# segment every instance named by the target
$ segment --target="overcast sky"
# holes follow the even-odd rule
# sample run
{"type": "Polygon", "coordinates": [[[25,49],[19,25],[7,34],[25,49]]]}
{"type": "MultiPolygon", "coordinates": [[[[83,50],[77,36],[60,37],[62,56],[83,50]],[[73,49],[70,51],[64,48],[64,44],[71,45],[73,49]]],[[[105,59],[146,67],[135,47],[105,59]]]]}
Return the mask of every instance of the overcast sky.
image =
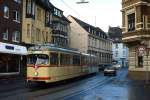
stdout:
{"type": "Polygon", "coordinates": [[[122,18],[120,10],[121,10],[121,0],[84,0],[90,2],[87,4],[75,4],[80,0],[50,0],[52,4],[53,4],[58,8],[64,11],[64,15],[66,16],[71,15],[80,19],[94,26],[97,25],[95,26],[99,27],[106,32],[108,31],[108,27],[110,26],[117,27],[115,26],[119,26],[121,27],[122,22],[122,18]]]}

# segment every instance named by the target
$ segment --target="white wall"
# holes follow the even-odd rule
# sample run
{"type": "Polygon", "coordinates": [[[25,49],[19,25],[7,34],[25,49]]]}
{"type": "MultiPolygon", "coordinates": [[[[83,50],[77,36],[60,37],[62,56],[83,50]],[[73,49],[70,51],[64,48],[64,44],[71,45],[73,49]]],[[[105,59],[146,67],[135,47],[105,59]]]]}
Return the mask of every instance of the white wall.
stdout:
{"type": "Polygon", "coordinates": [[[127,66],[128,64],[128,49],[126,45],[125,48],[123,43],[113,43],[112,49],[113,51],[113,59],[118,61],[120,65],[121,64],[123,67],[122,63],[122,59],[124,59],[124,66],[127,66]],[[116,48],[116,44],[118,44],[118,48],[116,48]],[[118,55],[116,55],[116,52],[118,52],[118,55]]]}

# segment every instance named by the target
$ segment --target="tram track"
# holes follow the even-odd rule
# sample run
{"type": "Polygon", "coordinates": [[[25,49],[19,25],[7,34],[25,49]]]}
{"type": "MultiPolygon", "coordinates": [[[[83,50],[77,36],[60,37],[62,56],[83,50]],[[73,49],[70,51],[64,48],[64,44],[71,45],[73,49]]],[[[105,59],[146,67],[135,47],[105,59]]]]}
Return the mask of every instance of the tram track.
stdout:
{"type": "MultiPolygon", "coordinates": [[[[15,90],[13,91],[15,92],[11,92],[3,95],[0,95],[0,99],[3,98],[11,97],[15,97],[19,96],[21,98],[19,99],[15,99],[18,100],[29,100],[27,99],[34,100],[39,99],[40,97],[42,98],[44,96],[49,96],[57,94],[67,90],[69,91],[70,89],[72,90],[76,90],[72,92],[68,92],[68,94],[64,94],[60,96],[59,95],[57,96],[53,99],[51,100],[62,100],[62,98],[69,98],[73,96],[80,95],[78,94],[86,93],[86,92],[91,90],[97,87],[100,87],[106,84],[111,82],[112,80],[116,80],[121,77],[122,77],[121,72],[120,74],[119,72],[117,77],[105,77],[104,78],[103,73],[100,73],[95,76],[90,77],[80,80],[61,85],[49,87],[49,86],[43,89],[44,88],[30,89],[23,87],[25,88],[19,88],[15,90]]],[[[48,100],[50,100],[49,98],[48,100]]]]}
{"type": "MultiPolygon", "coordinates": [[[[19,95],[19,94],[25,96],[29,96],[25,94],[30,94],[28,95],[33,94],[35,95],[36,94],[42,93],[40,92],[47,91],[48,90],[54,92],[52,91],[56,92],[55,91],[56,86],[52,87],[48,88],[50,87],[43,87],[45,88],[41,87],[40,88],[38,87],[31,89],[26,88],[24,84],[24,86],[22,85],[23,86],[18,86],[14,88],[10,89],[8,89],[1,91],[0,98],[0,99],[3,98],[11,97],[12,96],[13,97],[19,95]]],[[[82,83],[87,82],[89,84],[97,79],[97,76],[93,77],[94,76],[90,77],[89,77],[85,79],[80,80],[76,83],[72,84],[74,83],[63,84],[67,86],[70,85],[68,88],[72,87],[73,85],[74,87],[77,83],[80,84],[84,84],[82,83]]],[[[67,89],[67,88],[63,88],[62,85],[57,85],[59,86],[57,90],[59,90],[59,88],[65,89],[67,89]]],[[[99,74],[98,76],[100,76],[99,74]]]]}
{"type": "Polygon", "coordinates": [[[90,87],[84,90],[75,92],[76,93],[69,94],[65,96],[55,99],[56,100],[62,100],[63,97],[63,100],[68,99],[66,98],[70,98],[81,94],[86,94],[87,91],[94,89],[98,87],[100,88],[101,87],[104,85],[109,84],[109,82],[112,82],[112,80],[115,81],[119,79],[119,80],[123,78],[121,77],[124,77],[124,74],[118,73],[119,75],[117,77],[107,78],[107,80],[102,81],[99,83],[94,84],[93,87],[90,87]]]}
{"type": "MultiPolygon", "coordinates": [[[[67,92],[70,94],[64,94],[64,96],[62,96],[58,97],[60,95],[57,95],[57,98],[55,95],[56,98],[53,98],[53,100],[62,100],[62,98],[66,98],[80,94],[95,88],[101,86],[102,86],[109,82],[109,81],[113,81],[111,80],[115,78],[113,77],[109,78],[105,77],[103,80],[97,81],[95,82],[94,80],[94,84],[89,84],[87,87],[86,84],[81,84],[84,86],[79,86],[78,88],[80,89],[74,89],[77,88],[78,84],[76,87],[72,88],[71,88],[70,92],[67,92]],[[84,87],[82,89],[79,87],[84,87]]],[[[64,90],[67,91],[65,90],[70,89],[68,88],[66,89],[64,89],[53,92],[48,92],[50,93],[43,94],[36,96],[34,96],[34,98],[38,98],[43,96],[44,95],[51,95],[49,94],[53,95],[55,93],[60,92],[64,90]]]]}
{"type": "Polygon", "coordinates": [[[65,99],[79,95],[85,93],[90,90],[94,89],[98,87],[103,87],[101,86],[106,85],[106,82],[107,84],[110,80],[111,82],[113,78],[108,78],[110,79],[105,79],[102,81],[98,83],[97,83],[90,87],[89,85],[89,88],[85,89],[86,90],[81,90],[71,94],[65,95],[67,96],[60,97],[54,100],[62,100],[62,98],[65,100],[65,99]]]}

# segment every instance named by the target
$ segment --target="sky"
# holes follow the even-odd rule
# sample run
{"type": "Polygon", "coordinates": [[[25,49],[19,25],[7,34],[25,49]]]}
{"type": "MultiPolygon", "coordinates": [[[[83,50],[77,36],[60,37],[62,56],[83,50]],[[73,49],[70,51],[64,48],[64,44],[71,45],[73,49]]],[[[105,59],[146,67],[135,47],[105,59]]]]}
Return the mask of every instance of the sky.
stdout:
{"type": "Polygon", "coordinates": [[[106,32],[108,31],[109,26],[116,27],[118,26],[121,27],[122,21],[122,15],[120,9],[121,11],[121,1],[123,0],[84,0],[90,2],[86,4],[77,4],[75,3],[81,0],[50,0],[50,2],[58,8],[64,11],[64,15],[67,17],[69,15],[71,15],[83,21],[92,25],[100,28],[106,32]]]}

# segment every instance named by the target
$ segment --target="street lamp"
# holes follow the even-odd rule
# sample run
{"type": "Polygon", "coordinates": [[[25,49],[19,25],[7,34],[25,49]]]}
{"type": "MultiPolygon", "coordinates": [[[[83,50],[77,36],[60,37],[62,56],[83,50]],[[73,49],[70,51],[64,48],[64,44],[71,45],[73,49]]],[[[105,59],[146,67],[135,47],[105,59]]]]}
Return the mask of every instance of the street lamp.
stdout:
{"type": "Polygon", "coordinates": [[[89,3],[89,1],[81,0],[79,2],[75,2],[78,4],[89,3]]]}

